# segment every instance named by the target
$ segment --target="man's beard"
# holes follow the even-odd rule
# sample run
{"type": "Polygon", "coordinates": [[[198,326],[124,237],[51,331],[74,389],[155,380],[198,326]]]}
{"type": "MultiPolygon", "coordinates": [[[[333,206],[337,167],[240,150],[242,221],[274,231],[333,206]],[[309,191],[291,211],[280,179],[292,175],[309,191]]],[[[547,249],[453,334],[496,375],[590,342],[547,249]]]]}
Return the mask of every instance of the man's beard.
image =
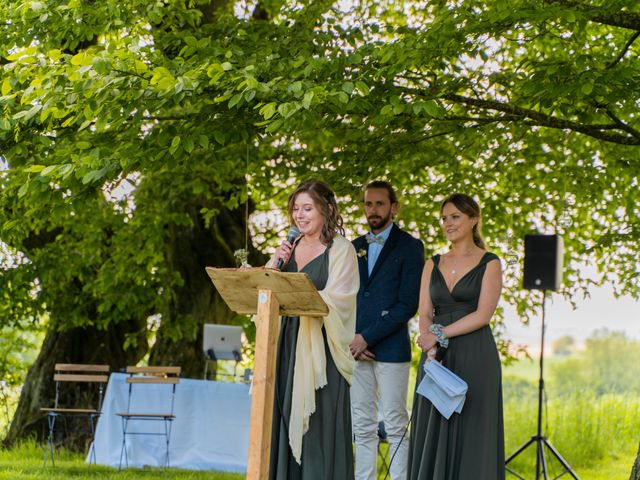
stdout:
{"type": "Polygon", "coordinates": [[[385,226],[389,221],[391,218],[391,214],[390,212],[387,216],[383,217],[368,217],[367,220],[369,227],[373,230],[378,230],[385,226]]]}

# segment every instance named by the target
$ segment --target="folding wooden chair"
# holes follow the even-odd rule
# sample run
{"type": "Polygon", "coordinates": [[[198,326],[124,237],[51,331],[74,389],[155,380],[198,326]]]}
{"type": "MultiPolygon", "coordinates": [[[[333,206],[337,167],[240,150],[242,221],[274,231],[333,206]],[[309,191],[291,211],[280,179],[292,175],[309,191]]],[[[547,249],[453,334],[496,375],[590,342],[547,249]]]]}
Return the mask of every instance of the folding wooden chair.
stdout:
{"type": "Polygon", "coordinates": [[[69,417],[80,417],[84,416],[88,418],[91,445],[89,455],[90,461],[96,462],[94,439],[96,424],[101,412],[104,388],[108,381],[109,365],[79,364],[56,364],[54,368],[55,394],[54,406],[40,409],[47,414],[48,432],[47,446],[44,458],[44,463],[46,467],[47,458],[50,454],[51,462],[55,467],[55,429],[58,418],[69,417]],[[91,384],[96,383],[97,388],[87,388],[82,389],[81,385],[91,384]],[[97,389],[97,406],[95,395],[97,389]],[[83,390],[79,396],[78,390],[83,390]],[[78,402],[84,403],[79,406],[78,402]]]}
{"type": "Polygon", "coordinates": [[[125,466],[128,467],[127,436],[132,435],[157,435],[164,436],[166,449],[165,458],[165,466],[170,467],[169,454],[169,448],[172,422],[176,418],[174,414],[174,406],[176,386],[179,382],[181,367],[175,366],[153,366],[149,367],[127,367],[127,372],[130,376],[125,380],[129,385],[127,412],[116,413],[122,418],[123,438],[119,466],[121,470],[123,457],[125,461],[125,466]],[[142,397],[144,384],[165,384],[169,387],[166,392],[171,395],[167,402],[170,406],[166,411],[141,411],[137,408],[132,412],[132,398],[134,394],[134,385],[137,385],[135,395],[142,397]],[[163,431],[148,431],[130,430],[130,423],[134,421],[156,421],[163,422],[164,427],[163,431]]]}

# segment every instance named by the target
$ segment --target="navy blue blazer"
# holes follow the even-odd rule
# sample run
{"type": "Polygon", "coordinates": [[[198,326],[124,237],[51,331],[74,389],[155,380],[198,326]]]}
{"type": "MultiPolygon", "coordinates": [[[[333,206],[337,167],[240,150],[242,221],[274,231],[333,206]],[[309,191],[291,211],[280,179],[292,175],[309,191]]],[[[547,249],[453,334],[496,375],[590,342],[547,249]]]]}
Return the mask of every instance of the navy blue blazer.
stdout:
{"type": "MultiPolygon", "coordinates": [[[[368,275],[368,263],[366,255],[358,253],[358,261],[360,277],[360,286],[357,298],[357,310],[356,333],[361,333],[368,345],[368,349],[376,356],[375,361],[390,362],[406,362],[411,360],[411,348],[407,323],[415,314],[418,307],[421,276],[424,263],[424,247],[422,242],[402,230],[394,224],[370,275],[368,275]]],[[[357,252],[367,252],[369,247],[364,235],[352,242],[357,252]]]]}

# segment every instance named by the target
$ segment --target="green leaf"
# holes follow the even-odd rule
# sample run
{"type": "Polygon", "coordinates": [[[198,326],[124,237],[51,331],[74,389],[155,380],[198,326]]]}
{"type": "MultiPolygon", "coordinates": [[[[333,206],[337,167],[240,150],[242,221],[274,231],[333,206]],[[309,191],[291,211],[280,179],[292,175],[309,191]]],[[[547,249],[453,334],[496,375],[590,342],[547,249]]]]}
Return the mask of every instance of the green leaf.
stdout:
{"type": "Polygon", "coordinates": [[[440,116],[440,109],[436,101],[432,100],[425,101],[423,106],[426,113],[432,117],[437,118],[440,116]]]}
{"type": "Polygon", "coordinates": [[[57,170],[58,166],[56,165],[50,165],[52,166],[48,166],[42,170],[40,174],[44,177],[48,176],[55,172],[57,170]]]}
{"type": "Polygon", "coordinates": [[[354,89],[354,85],[353,82],[347,81],[348,82],[343,82],[341,87],[343,92],[350,94],[352,93],[354,89]]]}
{"type": "Polygon", "coordinates": [[[17,120],[23,119],[21,120],[27,121],[37,114],[40,110],[42,108],[41,105],[34,105],[28,110],[24,110],[17,113],[12,117],[17,120]]]}
{"type": "Polygon", "coordinates": [[[108,170],[106,167],[104,168],[99,170],[95,170],[91,171],[84,175],[82,182],[84,184],[88,184],[96,182],[102,179],[106,174],[108,170]]]}
{"type": "Polygon", "coordinates": [[[275,102],[271,102],[266,104],[261,108],[260,107],[259,113],[267,120],[271,118],[276,112],[276,104],[275,102]]]}
{"type": "Polygon", "coordinates": [[[580,91],[586,95],[588,95],[592,93],[594,86],[594,84],[590,82],[586,82],[588,83],[583,84],[580,91]]]}
{"type": "Polygon", "coordinates": [[[380,112],[381,115],[386,116],[391,115],[393,112],[393,107],[394,106],[386,104],[388,105],[383,106],[380,112]]]}
{"type": "Polygon", "coordinates": [[[268,133],[274,133],[279,130],[279,128],[283,125],[284,121],[282,118],[279,118],[270,123],[265,130],[268,133]]]}
{"type": "Polygon", "coordinates": [[[3,96],[8,95],[11,91],[11,79],[10,77],[6,77],[3,81],[2,83],[1,92],[3,96]]]}
{"type": "Polygon", "coordinates": [[[312,91],[306,91],[302,101],[302,105],[304,108],[308,110],[315,95],[316,94],[312,91]]]}
{"type": "Polygon", "coordinates": [[[277,109],[278,112],[282,117],[287,118],[291,117],[298,109],[297,105],[293,102],[287,102],[280,104],[277,109]]]}
{"type": "Polygon", "coordinates": [[[29,183],[25,183],[19,188],[18,193],[18,197],[21,198],[25,196],[29,189],[30,185],[29,183]]]}
{"type": "Polygon", "coordinates": [[[370,90],[368,86],[364,81],[360,80],[359,80],[355,83],[356,87],[362,95],[367,96],[370,92],[370,90]]]}
{"type": "Polygon", "coordinates": [[[83,51],[71,57],[71,64],[77,66],[92,66],[94,57],[87,52],[83,51]]]}
{"type": "Polygon", "coordinates": [[[184,142],[184,150],[188,153],[192,153],[194,149],[194,143],[192,138],[188,137],[184,142]]]}
{"type": "Polygon", "coordinates": [[[231,98],[228,103],[228,108],[230,109],[237,105],[242,99],[243,97],[243,93],[239,93],[231,97],[231,98]]]}
{"type": "Polygon", "coordinates": [[[148,71],[148,67],[146,63],[142,61],[138,60],[135,60],[135,72],[139,74],[141,74],[148,71]]]}
{"type": "Polygon", "coordinates": [[[219,131],[214,131],[213,134],[215,141],[221,145],[224,145],[226,141],[226,137],[225,134],[219,131]]]}

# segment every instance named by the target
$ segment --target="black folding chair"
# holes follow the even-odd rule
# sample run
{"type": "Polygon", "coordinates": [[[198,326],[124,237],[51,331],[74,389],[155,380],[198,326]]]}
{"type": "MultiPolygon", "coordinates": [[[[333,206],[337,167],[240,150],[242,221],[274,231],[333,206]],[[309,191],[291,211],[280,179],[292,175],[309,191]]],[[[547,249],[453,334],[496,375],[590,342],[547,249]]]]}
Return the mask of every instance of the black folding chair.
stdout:
{"type": "Polygon", "coordinates": [[[108,381],[109,365],[80,364],[56,364],[54,368],[55,394],[54,407],[40,408],[47,414],[48,434],[47,447],[45,451],[44,462],[45,467],[50,454],[51,462],[55,467],[55,433],[57,420],[67,417],[87,417],[89,425],[90,441],[90,450],[89,454],[90,462],[96,463],[96,457],[94,443],[94,439],[96,424],[101,412],[104,388],[108,381]],[[97,387],[92,389],[93,383],[97,387]]]}
{"type": "Polygon", "coordinates": [[[131,435],[154,435],[165,436],[165,466],[170,467],[169,449],[172,423],[175,419],[174,406],[176,386],[179,382],[179,375],[182,367],[172,366],[154,366],[150,367],[127,367],[127,372],[130,376],[125,380],[129,385],[127,412],[116,413],[122,418],[123,438],[120,458],[119,469],[122,468],[123,457],[128,468],[127,437],[131,435]],[[167,384],[167,402],[168,408],[163,411],[132,411],[132,397],[144,393],[139,391],[149,384],[167,384]],[[131,423],[146,422],[150,421],[162,422],[164,428],[161,432],[149,430],[131,430],[131,423]],[[134,393],[134,384],[136,388],[134,393]]]}

